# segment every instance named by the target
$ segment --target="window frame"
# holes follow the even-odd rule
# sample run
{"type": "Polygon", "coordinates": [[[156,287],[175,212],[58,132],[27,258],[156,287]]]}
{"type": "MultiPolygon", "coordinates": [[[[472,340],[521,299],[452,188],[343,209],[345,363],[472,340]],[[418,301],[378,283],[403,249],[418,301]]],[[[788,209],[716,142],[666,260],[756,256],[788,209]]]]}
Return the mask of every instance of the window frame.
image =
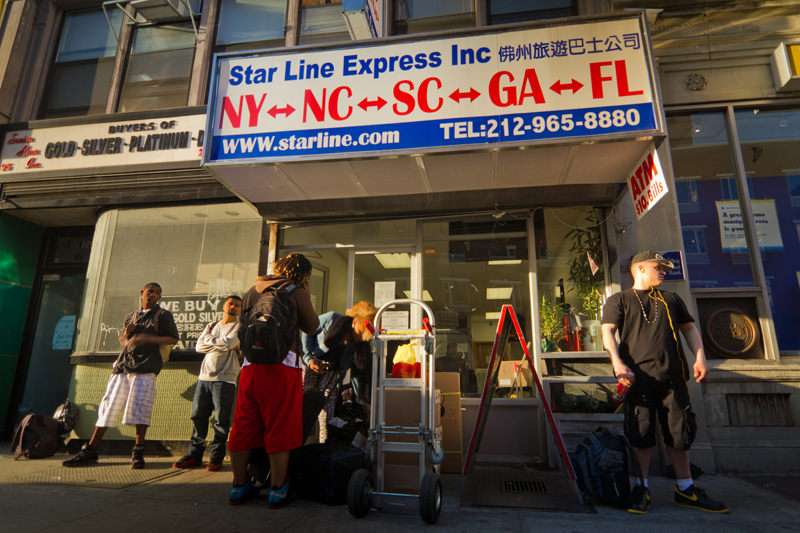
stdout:
{"type": "MultiPolygon", "coordinates": [[[[738,190],[744,189],[744,194],[739,196],[739,202],[742,215],[747,217],[745,231],[749,242],[758,242],[751,208],[752,204],[749,192],[749,181],[735,117],[735,111],[756,107],[766,110],[794,107],[800,107],[800,98],[788,98],[780,101],[770,100],[753,100],[722,104],[677,105],[665,107],[665,116],[685,115],[701,112],[723,112],[728,133],[728,143],[738,190]]],[[[716,289],[690,288],[693,297],[742,296],[755,296],[759,318],[761,324],[765,356],[764,360],[780,363],[781,357],[768,293],[769,288],[765,274],[763,261],[759,247],[748,246],[748,252],[753,278],[753,286],[716,289]]],[[[745,359],[716,359],[711,362],[712,367],[721,364],[747,364],[752,362],[745,359]]],[[[785,351],[783,355],[797,355],[785,351]]],[[[687,282],[692,273],[687,272],[687,282]]]]}
{"type": "MultiPolygon", "coordinates": [[[[108,111],[110,103],[115,100],[114,96],[117,74],[117,64],[119,60],[121,38],[114,32],[113,28],[109,28],[115,38],[117,45],[114,55],[108,57],[114,64],[106,98],[104,111],[97,113],[72,114],[55,117],[45,115],[45,109],[50,91],[52,77],[56,69],[59,50],[59,45],[64,34],[66,20],[69,15],[98,11],[102,12],[102,8],[96,7],[81,7],[74,9],[64,9],[59,12],[56,23],[58,27],[57,34],[52,44],[41,86],[36,104],[36,118],[43,120],[51,119],[82,118],[103,114],[108,111]]],[[[124,20],[120,20],[120,34],[126,25],[124,20]]],[[[71,63],[77,63],[80,61],[72,61],[71,63]]]]}
{"type": "MultiPolygon", "coordinates": [[[[150,24],[133,27],[130,28],[122,60],[122,67],[117,74],[118,77],[114,97],[114,113],[142,112],[144,110],[120,111],[127,77],[131,66],[131,62],[136,35],[136,30],[143,28],[164,28],[175,27],[177,23],[170,22],[161,24],[150,24]]],[[[187,80],[186,93],[186,99],[185,103],[175,106],[153,108],[156,110],[161,111],[172,109],[179,109],[190,106],[190,102],[193,82],[196,75],[195,62],[197,55],[198,41],[195,34],[192,50],[192,57],[187,80]]],[[[184,50],[182,49],[170,49],[166,51],[184,50]]]]}

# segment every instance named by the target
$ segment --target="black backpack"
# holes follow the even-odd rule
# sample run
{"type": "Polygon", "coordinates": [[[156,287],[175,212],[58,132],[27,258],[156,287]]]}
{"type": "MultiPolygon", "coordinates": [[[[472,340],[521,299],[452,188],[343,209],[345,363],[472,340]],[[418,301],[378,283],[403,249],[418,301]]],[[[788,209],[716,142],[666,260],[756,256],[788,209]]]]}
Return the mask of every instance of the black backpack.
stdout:
{"type": "Polygon", "coordinates": [[[63,444],[59,434],[58,422],[52,418],[39,414],[29,413],[23,418],[15,430],[11,446],[15,459],[23,457],[30,459],[37,459],[49,457],[55,454],[63,444]]]}
{"type": "Polygon", "coordinates": [[[624,437],[613,433],[605,428],[599,428],[577,445],[571,458],[577,477],[578,485],[585,496],[593,502],[623,508],[629,505],[630,487],[627,444],[624,437]]]}
{"type": "Polygon", "coordinates": [[[255,303],[243,312],[239,332],[240,348],[249,362],[259,364],[277,364],[282,362],[298,338],[298,330],[297,309],[292,294],[297,286],[289,281],[271,286],[261,293],[255,303]]]}
{"type": "Polygon", "coordinates": [[[357,470],[370,467],[365,451],[348,445],[337,445],[331,442],[323,444],[310,444],[293,450],[290,455],[290,468],[291,484],[299,497],[331,505],[338,505],[346,503],[348,484],[353,473],[357,470]]]}

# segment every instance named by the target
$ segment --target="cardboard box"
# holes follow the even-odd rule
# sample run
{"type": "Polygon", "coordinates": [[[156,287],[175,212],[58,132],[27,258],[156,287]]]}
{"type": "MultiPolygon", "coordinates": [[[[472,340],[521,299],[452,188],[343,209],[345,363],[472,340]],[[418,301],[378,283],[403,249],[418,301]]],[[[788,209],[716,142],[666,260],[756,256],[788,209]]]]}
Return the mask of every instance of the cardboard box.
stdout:
{"type": "Polygon", "coordinates": [[[515,386],[524,387],[529,387],[533,386],[533,378],[527,360],[522,361],[501,361],[498,376],[498,387],[503,388],[510,388],[515,386]],[[520,367],[520,369],[517,376],[517,368],[520,367]],[[516,376],[516,384],[514,383],[516,376]]]}
{"type": "MultiPolygon", "coordinates": [[[[402,426],[420,426],[420,396],[419,391],[406,389],[387,389],[385,399],[385,420],[387,425],[402,426]]],[[[435,414],[434,426],[441,426],[441,395],[438,389],[435,392],[435,398],[436,406],[434,410],[435,414]]]]}
{"type": "Polygon", "coordinates": [[[449,417],[444,417],[442,420],[442,448],[446,450],[458,451],[462,451],[463,447],[463,434],[462,419],[460,415],[460,403],[459,405],[458,416],[449,417]]]}

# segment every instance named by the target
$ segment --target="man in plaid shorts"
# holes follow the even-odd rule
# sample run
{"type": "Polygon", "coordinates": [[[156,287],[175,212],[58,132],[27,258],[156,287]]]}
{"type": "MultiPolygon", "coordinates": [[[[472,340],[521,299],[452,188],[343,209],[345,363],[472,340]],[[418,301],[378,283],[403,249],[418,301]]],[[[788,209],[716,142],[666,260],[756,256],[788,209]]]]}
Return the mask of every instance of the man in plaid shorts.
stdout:
{"type": "Polygon", "coordinates": [[[115,363],[104,395],[98,407],[98,417],[94,431],[88,443],[74,456],[62,463],[66,467],[75,467],[95,464],[98,460],[97,447],[108,427],[116,426],[119,422],[136,427],[136,437],[131,459],[133,469],[144,469],[144,440],[150,421],[155,395],[155,380],[163,365],[162,347],[178,343],[178,331],[171,313],[158,305],[162,292],[160,284],[152,282],[147,284],[140,290],[140,309],[129,314],[126,318],[119,339],[121,351],[115,363]]]}

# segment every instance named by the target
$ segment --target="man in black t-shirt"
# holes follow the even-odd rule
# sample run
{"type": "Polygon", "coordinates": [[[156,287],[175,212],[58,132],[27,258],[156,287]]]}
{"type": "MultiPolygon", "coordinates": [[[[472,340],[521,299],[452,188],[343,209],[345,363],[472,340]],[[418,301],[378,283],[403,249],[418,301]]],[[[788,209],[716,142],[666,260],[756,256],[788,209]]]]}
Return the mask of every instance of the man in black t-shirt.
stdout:
{"type": "Polygon", "coordinates": [[[630,263],[634,287],[610,296],[603,308],[602,324],[603,342],[611,357],[614,373],[620,384],[629,389],[624,401],[625,417],[624,425],[626,438],[634,449],[641,476],[635,480],[628,511],[637,514],[646,514],[651,500],[647,478],[655,440],[656,422],[660,423],[663,437],[676,474],[675,503],[712,512],[728,512],[727,506],[710,498],[705,492],[693,484],[688,453],[696,433],[696,422],[691,407],[687,385],[689,368],[680,344],[679,333],[683,334],[695,357],[693,376],[698,383],[705,378],[707,371],[705,355],[700,334],[684,303],[678,295],[658,289],[667,272],[675,266],[656,251],[644,251],[635,255],[630,263]]]}
{"type": "Polygon", "coordinates": [[[97,410],[98,417],[90,440],[77,454],[61,463],[66,467],[90,466],[98,462],[97,448],[108,428],[117,425],[120,420],[123,424],[135,426],[136,434],[131,459],[132,468],[141,469],[145,467],[144,454],[144,441],[150,422],[155,396],[155,383],[157,375],[161,370],[170,346],[178,342],[179,333],[171,313],[158,305],[163,290],[158,283],[149,282],[140,290],[140,308],[126,316],[122,330],[118,338],[121,350],[113,366],[106,390],[97,410]]]}

